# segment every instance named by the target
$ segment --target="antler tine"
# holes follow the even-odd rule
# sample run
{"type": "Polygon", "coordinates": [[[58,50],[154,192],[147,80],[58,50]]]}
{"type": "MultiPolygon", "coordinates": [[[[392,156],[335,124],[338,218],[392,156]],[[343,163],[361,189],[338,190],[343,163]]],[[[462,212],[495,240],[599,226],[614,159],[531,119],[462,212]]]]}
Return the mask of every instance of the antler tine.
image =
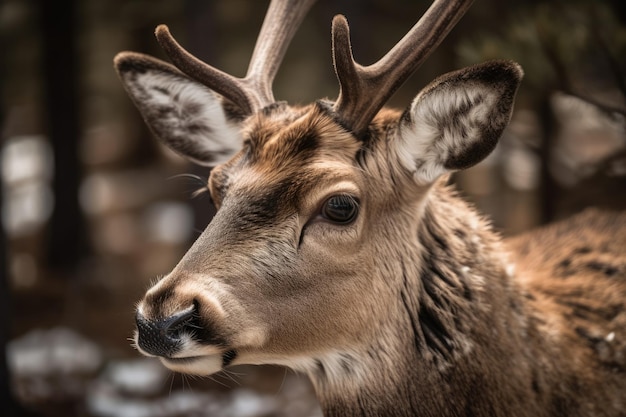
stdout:
{"type": "Polygon", "coordinates": [[[156,28],[155,35],[160,45],[176,67],[192,78],[202,83],[230,100],[237,105],[245,112],[249,114],[261,106],[260,98],[252,91],[248,88],[247,84],[243,79],[232,76],[217,69],[205,63],[194,56],[184,49],[171,35],[166,25],[160,25],[156,28]]]}
{"type": "Polygon", "coordinates": [[[258,37],[245,79],[260,93],[263,100],[267,105],[274,102],[272,90],[272,83],[281,63],[290,42],[303,19],[316,0],[273,0],[269,7],[258,37]]]}
{"type": "Polygon", "coordinates": [[[273,0],[268,9],[251,58],[246,77],[240,78],[227,74],[203,62],[191,54],[176,42],[165,25],[160,25],[156,30],[156,36],[161,46],[172,61],[180,70],[232,101],[248,114],[255,112],[261,108],[274,102],[274,97],[272,91],[272,83],[289,44],[301,22],[315,0],[273,0]]]}
{"type": "Polygon", "coordinates": [[[358,137],[362,135],[373,118],[389,98],[424,61],[450,31],[471,5],[474,0],[435,0],[431,6],[422,17],[404,37],[384,56],[374,64],[364,67],[354,60],[351,49],[348,23],[343,16],[335,16],[332,27],[333,59],[335,70],[340,86],[339,96],[333,108],[358,137]]]}

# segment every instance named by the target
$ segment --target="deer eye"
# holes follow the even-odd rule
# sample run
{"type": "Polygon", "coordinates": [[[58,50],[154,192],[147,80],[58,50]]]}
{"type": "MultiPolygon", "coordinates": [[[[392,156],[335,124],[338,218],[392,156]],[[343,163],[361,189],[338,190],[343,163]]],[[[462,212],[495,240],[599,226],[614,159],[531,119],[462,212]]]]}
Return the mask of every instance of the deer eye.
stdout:
{"type": "Polygon", "coordinates": [[[359,207],[358,202],[355,198],[349,195],[336,195],[329,198],[324,204],[321,211],[321,215],[323,218],[338,224],[348,224],[354,221],[358,214],[359,207]]]}

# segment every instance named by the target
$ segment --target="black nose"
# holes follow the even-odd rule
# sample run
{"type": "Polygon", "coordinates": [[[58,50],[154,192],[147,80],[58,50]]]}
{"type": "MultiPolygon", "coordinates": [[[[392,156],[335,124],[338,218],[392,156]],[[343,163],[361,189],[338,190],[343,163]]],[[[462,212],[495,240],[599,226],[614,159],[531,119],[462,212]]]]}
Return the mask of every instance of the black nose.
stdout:
{"type": "Polygon", "coordinates": [[[144,351],[150,354],[158,356],[167,357],[172,356],[180,346],[181,342],[181,334],[187,329],[193,325],[192,323],[195,313],[195,308],[191,307],[187,309],[161,320],[148,320],[137,311],[136,322],[138,333],[138,346],[144,351]]]}

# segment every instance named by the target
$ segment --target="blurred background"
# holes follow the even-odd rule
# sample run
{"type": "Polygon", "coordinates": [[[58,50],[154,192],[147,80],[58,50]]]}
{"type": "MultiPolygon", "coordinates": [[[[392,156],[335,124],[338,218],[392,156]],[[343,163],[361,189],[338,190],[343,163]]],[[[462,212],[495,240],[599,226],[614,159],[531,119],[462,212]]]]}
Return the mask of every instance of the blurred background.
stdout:
{"type": "MultiPolygon", "coordinates": [[[[275,367],[242,367],[210,379],[189,379],[166,371],[157,363],[140,357],[128,343],[134,329],[134,305],[154,278],[167,273],[208,223],[214,210],[208,198],[191,196],[203,184],[177,175],[189,173],[206,178],[209,170],[192,166],[155,142],[122,89],[112,67],[112,57],[121,50],[135,50],[164,58],[152,35],[156,25],[167,22],[175,37],[196,56],[234,75],[243,77],[268,1],[248,0],[56,0],[0,0],[0,92],[2,235],[0,306],[0,346],[4,351],[0,361],[0,411],[1,415],[84,416],[321,416],[306,377],[275,367]]],[[[454,178],[465,196],[491,217],[503,235],[514,234],[593,206],[615,209],[626,208],[626,4],[621,0],[556,1],[478,0],[427,63],[393,97],[390,104],[403,109],[423,86],[446,71],[494,58],[515,59],[527,72],[517,99],[514,117],[494,154],[481,164],[454,178]]],[[[333,14],[345,13],[351,25],[356,60],[367,65],[382,56],[414,23],[431,2],[419,0],[319,0],[295,37],[275,82],[275,97],[294,103],[306,103],[321,97],[336,98],[337,92],[330,51],[330,24],[333,14]]]]}

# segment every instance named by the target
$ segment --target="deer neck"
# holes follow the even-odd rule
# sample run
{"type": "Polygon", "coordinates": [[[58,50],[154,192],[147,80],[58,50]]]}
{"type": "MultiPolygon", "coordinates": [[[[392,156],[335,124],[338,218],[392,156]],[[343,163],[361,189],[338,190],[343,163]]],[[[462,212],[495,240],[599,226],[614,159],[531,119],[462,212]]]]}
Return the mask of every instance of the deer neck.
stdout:
{"type": "Polygon", "coordinates": [[[394,259],[385,270],[394,271],[385,280],[394,282],[397,286],[394,299],[389,306],[391,321],[381,325],[377,334],[363,346],[329,355],[315,360],[309,373],[326,416],[378,416],[465,415],[470,409],[477,415],[500,415],[489,406],[493,395],[515,402],[522,398],[515,384],[529,385],[532,370],[522,367],[510,372],[512,361],[525,359],[537,353],[518,350],[526,331],[522,308],[509,308],[521,305],[520,297],[514,289],[499,239],[473,210],[446,188],[435,191],[423,208],[422,219],[414,233],[414,244],[400,250],[400,261],[394,259]]]}

